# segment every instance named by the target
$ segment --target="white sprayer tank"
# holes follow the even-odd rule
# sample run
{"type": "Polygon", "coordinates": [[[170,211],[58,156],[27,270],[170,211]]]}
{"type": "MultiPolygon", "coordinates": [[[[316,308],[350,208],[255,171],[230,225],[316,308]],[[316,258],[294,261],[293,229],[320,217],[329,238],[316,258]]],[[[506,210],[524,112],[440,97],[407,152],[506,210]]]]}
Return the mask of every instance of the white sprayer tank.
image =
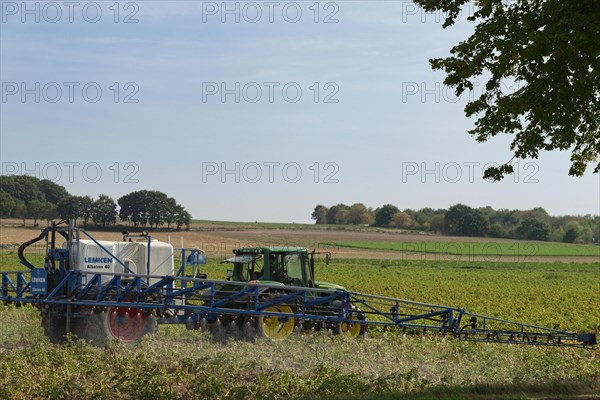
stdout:
{"type": "MultiPolygon", "coordinates": [[[[154,240],[150,240],[150,262],[148,267],[148,241],[115,242],[111,241],[97,241],[102,247],[91,240],[78,240],[79,244],[74,240],[71,252],[71,268],[87,272],[124,273],[132,273],[142,275],[153,275],[162,276],[174,274],[174,250],[171,244],[154,240]],[[126,269],[115,257],[119,259],[131,272],[126,269]],[[103,247],[111,253],[105,251],[103,247]]],[[[158,278],[152,278],[149,283],[157,282],[158,278]]]]}

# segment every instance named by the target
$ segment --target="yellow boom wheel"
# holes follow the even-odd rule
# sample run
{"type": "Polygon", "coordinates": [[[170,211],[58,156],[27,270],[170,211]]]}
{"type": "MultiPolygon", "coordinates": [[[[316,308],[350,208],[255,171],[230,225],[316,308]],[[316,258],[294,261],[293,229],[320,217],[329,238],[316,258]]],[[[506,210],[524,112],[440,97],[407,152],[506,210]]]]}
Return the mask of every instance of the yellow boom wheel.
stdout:
{"type": "Polygon", "coordinates": [[[340,326],[340,333],[345,336],[353,339],[361,336],[362,332],[362,327],[359,321],[361,321],[357,315],[353,315],[352,318],[353,321],[357,321],[356,323],[352,322],[342,322],[340,326]]]}
{"type": "Polygon", "coordinates": [[[334,325],[332,329],[334,334],[340,334],[348,338],[353,339],[361,337],[365,337],[368,327],[365,314],[356,306],[352,305],[351,308],[351,320],[342,322],[334,325]]]}
{"type": "MultiPolygon", "coordinates": [[[[260,316],[258,320],[258,329],[261,335],[266,338],[275,341],[279,341],[287,339],[293,332],[295,324],[293,317],[264,316],[260,316]]],[[[292,307],[285,305],[276,305],[263,310],[266,312],[281,313],[287,313],[292,314],[293,312],[292,307]]]]}

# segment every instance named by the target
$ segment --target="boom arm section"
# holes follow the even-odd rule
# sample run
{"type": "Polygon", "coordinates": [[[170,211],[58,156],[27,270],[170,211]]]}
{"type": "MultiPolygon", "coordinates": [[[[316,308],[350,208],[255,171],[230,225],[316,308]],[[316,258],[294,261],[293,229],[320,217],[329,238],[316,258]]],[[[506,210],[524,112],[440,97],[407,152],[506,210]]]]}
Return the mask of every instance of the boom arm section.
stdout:
{"type": "Polygon", "coordinates": [[[595,334],[580,334],[487,316],[470,313],[461,308],[456,308],[372,295],[350,292],[349,297],[351,302],[360,306],[369,317],[369,325],[382,325],[385,329],[391,326],[395,327],[438,331],[444,334],[450,334],[457,339],[466,341],[570,347],[592,347],[597,343],[595,334]]]}

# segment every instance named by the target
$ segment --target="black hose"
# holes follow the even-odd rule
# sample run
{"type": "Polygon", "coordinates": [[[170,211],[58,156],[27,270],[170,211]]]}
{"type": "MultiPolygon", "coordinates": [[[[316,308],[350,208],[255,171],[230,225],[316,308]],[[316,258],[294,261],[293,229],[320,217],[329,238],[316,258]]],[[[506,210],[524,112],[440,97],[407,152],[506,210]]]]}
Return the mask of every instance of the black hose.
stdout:
{"type": "Polygon", "coordinates": [[[24,255],[24,250],[29,246],[47,237],[48,232],[52,228],[45,228],[38,237],[25,242],[19,246],[18,251],[18,256],[22,264],[30,269],[34,269],[37,268],[27,260],[24,255]]]}

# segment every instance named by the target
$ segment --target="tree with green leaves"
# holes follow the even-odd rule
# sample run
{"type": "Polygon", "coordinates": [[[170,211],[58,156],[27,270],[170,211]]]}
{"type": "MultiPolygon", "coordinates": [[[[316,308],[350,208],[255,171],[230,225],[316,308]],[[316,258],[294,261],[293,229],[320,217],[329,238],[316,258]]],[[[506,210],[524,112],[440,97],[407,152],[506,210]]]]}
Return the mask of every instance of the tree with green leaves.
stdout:
{"type": "Polygon", "coordinates": [[[542,219],[537,217],[529,217],[521,222],[521,224],[516,228],[515,234],[517,239],[528,240],[535,240],[544,241],[548,240],[550,233],[550,227],[548,223],[542,219]]]}
{"type": "MultiPolygon", "coordinates": [[[[513,136],[511,146],[512,158],[498,167],[487,168],[483,177],[499,180],[513,172],[512,159],[537,158],[540,151],[571,151],[571,164],[569,175],[582,176],[590,163],[594,168],[593,173],[600,173],[600,39],[600,2],[596,0],[580,0],[576,1],[550,0],[539,1],[523,0],[506,1],[498,0],[476,0],[476,11],[468,18],[476,24],[474,34],[451,49],[449,57],[429,60],[433,69],[446,71],[445,84],[454,88],[458,96],[466,90],[472,91],[480,78],[487,79],[482,94],[467,103],[465,110],[467,117],[478,116],[475,126],[469,133],[479,142],[486,142],[496,135],[508,134],[513,136]],[[518,88],[514,91],[505,89],[506,85],[518,88]]],[[[444,29],[455,24],[461,14],[461,8],[471,0],[415,0],[427,12],[446,12],[444,29]]]]}
{"type": "Polygon", "coordinates": [[[147,212],[144,205],[146,201],[147,191],[143,190],[129,193],[119,198],[117,201],[120,208],[119,213],[119,219],[126,221],[131,221],[135,227],[140,226],[146,226],[148,219],[147,212]]]}
{"type": "Polygon", "coordinates": [[[342,224],[346,223],[346,218],[348,214],[350,207],[343,203],[339,203],[329,208],[327,214],[327,224],[342,224]]]}
{"type": "Polygon", "coordinates": [[[94,219],[92,217],[93,211],[94,201],[91,196],[86,195],[84,196],[76,196],[79,202],[80,217],[83,219],[83,225],[87,225],[90,219],[94,219]]]}
{"type": "Polygon", "coordinates": [[[472,210],[472,208],[463,204],[457,204],[450,207],[446,213],[444,217],[445,226],[444,229],[445,233],[452,235],[463,235],[463,229],[462,225],[465,218],[472,210]]]}
{"type": "Polygon", "coordinates": [[[172,224],[176,222],[176,220],[177,204],[175,199],[171,197],[168,197],[165,202],[164,207],[165,207],[164,214],[164,220],[167,224],[167,228],[170,228],[172,224]]]}
{"type": "MultiPolygon", "coordinates": [[[[420,230],[418,229],[425,230],[430,229],[431,219],[435,212],[432,208],[424,208],[417,211],[410,209],[405,209],[403,212],[411,218],[410,228],[420,230]]],[[[408,226],[405,227],[408,228],[408,226]]]]}
{"type": "Polygon", "coordinates": [[[349,206],[348,208],[344,208],[339,210],[338,211],[335,218],[335,223],[341,225],[346,224],[350,224],[349,218],[350,216],[350,211],[349,206]]]}
{"type": "Polygon", "coordinates": [[[64,199],[59,202],[58,206],[58,210],[60,217],[66,220],[73,219],[76,221],[80,216],[79,206],[79,202],[75,196],[71,196],[64,199]]]}
{"type": "Polygon", "coordinates": [[[186,211],[184,207],[178,204],[177,204],[175,208],[175,221],[176,227],[178,230],[184,225],[186,225],[187,229],[189,229],[192,219],[192,218],[191,214],[187,211],[186,211]]]}
{"type": "MultiPolygon", "coordinates": [[[[498,224],[506,232],[507,232],[517,226],[520,222],[522,217],[517,210],[499,209],[489,215],[489,222],[492,226],[498,224]]],[[[495,231],[499,232],[497,228],[495,228],[495,231]]]]}
{"type": "Polygon", "coordinates": [[[33,200],[44,201],[46,200],[43,192],[40,190],[39,186],[40,180],[32,176],[22,175],[18,176],[14,175],[8,175],[6,176],[0,176],[0,188],[9,194],[15,199],[20,200],[26,204],[33,200]]]}
{"type": "Polygon", "coordinates": [[[577,239],[575,242],[578,243],[589,243],[593,242],[594,235],[593,231],[591,227],[587,225],[583,225],[581,230],[577,239]]]}
{"type": "MultiPolygon", "coordinates": [[[[91,208],[88,203],[92,199],[87,196],[69,196],[60,201],[58,205],[57,210],[61,218],[67,220],[73,219],[76,224],[78,219],[89,213],[91,208]]],[[[89,219],[89,215],[87,218],[89,219]]]]}
{"type": "Polygon", "coordinates": [[[357,225],[371,225],[374,221],[374,217],[368,208],[362,203],[354,203],[350,208],[348,212],[347,219],[347,223],[357,225]]]}
{"type": "Polygon", "coordinates": [[[119,217],[123,220],[132,222],[136,226],[145,226],[150,223],[150,227],[156,228],[166,223],[174,223],[179,227],[183,225],[189,225],[191,222],[191,215],[181,206],[177,204],[175,199],[169,197],[163,192],[157,191],[139,190],[123,196],[117,200],[120,208],[119,213],[119,217]]]}
{"type": "Polygon", "coordinates": [[[484,236],[488,233],[489,227],[489,223],[482,211],[462,204],[458,204],[450,207],[445,215],[445,221],[446,233],[453,235],[476,236],[484,236]]]}
{"type": "Polygon", "coordinates": [[[322,205],[317,205],[314,209],[314,210],[311,216],[311,219],[315,220],[316,225],[317,224],[326,224],[327,222],[327,218],[328,208],[322,205]]]}
{"type": "Polygon", "coordinates": [[[489,231],[489,223],[485,216],[481,211],[477,209],[473,209],[473,211],[466,216],[463,222],[462,230],[462,234],[469,236],[477,236],[482,237],[487,235],[489,231]]]}
{"type": "Polygon", "coordinates": [[[391,204],[387,204],[382,207],[375,210],[375,215],[374,219],[375,219],[374,225],[381,227],[388,227],[394,215],[400,211],[397,207],[391,204]]]}
{"type": "Polygon", "coordinates": [[[45,206],[43,213],[43,217],[49,224],[52,220],[60,218],[57,208],[57,205],[54,204],[46,201],[45,206]]]}
{"type": "Polygon", "coordinates": [[[34,226],[37,226],[37,221],[44,217],[47,203],[37,200],[31,200],[27,205],[27,217],[34,220],[34,226]]]}
{"type": "Polygon", "coordinates": [[[14,217],[15,217],[22,220],[23,224],[24,227],[26,223],[26,219],[28,218],[28,210],[26,205],[23,201],[19,200],[18,200],[14,209],[13,213],[14,217]]]}
{"type": "Polygon", "coordinates": [[[63,199],[69,196],[68,191],[64,187],[46,179],[40,180],[38,186],[40,190],[44,195],[46,201],[53,204],[57,204],[63,199]]]}
{"type": "Polygon", "coordinates": [[[99,195],[98,199],[94,202],[92,208],[91,217],[95,223],[104,226],[112,225],[116,222],[117,214],[117,206],[114,200],[110,197],[106,195],[99,195]]]}
{"type": "Polygon", "coordinates": [[[430,227],[431,231],[440,233],[444,231],[445,223],[445,218],[444,213],[436,213],[431,217],[430,222],[430,227]]]}
{"type": "Polygon", "coordinates": [[[502,238],[506,236],[507,234],[505,230],[500,223],[496,222],[490,225],[489,234],[491,237],[498,238],[502,238]]]}
{"type": "Polygon", "coordinates": [[[0,217],[5,218],[10,217],[17,203],[15,199],[8,193],[1,189],[0,190],[0,217]]]}
{"type": "Polygon", "coordinates": [[[148,215],[148,222],[150,223],[150,227],[154,226],[156,228],[166,222],[167,216],[169,213],[169,197],[165,193],[158,191],[148,191],[146,197],[147,202],[146,207],[148,215]]]}
{"type": "Polygon", "coordinates": [[[405,212],[398,212],[393,215],[393,216],[390,222],[390,226],[396,228],[405,229],[410,228],[413,222],[412,216],[405,212]]]}
{"type": "Polygon", "coordinates": [[[595,216],[590,222],[590,228],[592,231],[592,242],[599,244],[600,244],[600,216],[595,216]]]}
{"type": "Polygon", "coordinates": [[[579,231],[576,227],[567,228],[562,238],[562,241],[566,243],[574,243],[577,238],[579,235],[579,231]]]}

